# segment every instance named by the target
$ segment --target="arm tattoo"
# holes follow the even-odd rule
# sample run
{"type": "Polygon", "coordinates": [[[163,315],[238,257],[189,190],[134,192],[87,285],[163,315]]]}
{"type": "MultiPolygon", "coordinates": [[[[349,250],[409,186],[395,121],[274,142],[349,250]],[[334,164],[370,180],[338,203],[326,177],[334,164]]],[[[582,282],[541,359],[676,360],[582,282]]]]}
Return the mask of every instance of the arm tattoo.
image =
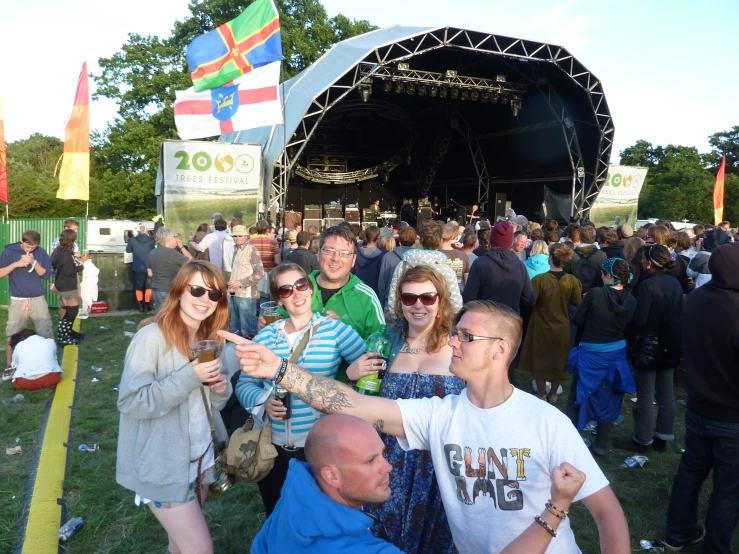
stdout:
{"type": "Polygon", "coordinates": [[[376,430],[378,433],[382,433],[384,428],[384,420],[380,419],[378,419],[373,425],[373,426],[376,430]]]}
{"type": "Polygon", "coordinates": [[[291,364],[281,382],[282,386],[289,390],[315,409],[327,414],[353,408],[354,407],[349,398],[350,388],[332,379],[308,373],[295,364],[291,364]]]}

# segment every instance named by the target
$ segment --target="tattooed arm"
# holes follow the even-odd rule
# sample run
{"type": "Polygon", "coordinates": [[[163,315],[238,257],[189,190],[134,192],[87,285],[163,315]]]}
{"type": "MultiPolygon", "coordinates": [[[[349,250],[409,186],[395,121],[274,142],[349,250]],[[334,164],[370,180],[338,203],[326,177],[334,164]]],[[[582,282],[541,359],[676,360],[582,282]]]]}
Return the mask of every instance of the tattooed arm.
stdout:
{"type": "MultiPolygon", "coordinates": [[[[315,409],[327,414],[338,413],[356,416],[372,424],[377,430],[403,438],[405,437],[400,408],[395,401],[378,397],[360,395],[350,387],[335,380],[311,373],[295,364],[290,364],[279,384],[315,409]]],[[[236,344],[236,354],[239,359],[242,371],[246,374],[257,378],[272,379],[279,368],[281,359],[264,345],[253,343],[230,333],[219,331],[219,335],[236,344]]]]}

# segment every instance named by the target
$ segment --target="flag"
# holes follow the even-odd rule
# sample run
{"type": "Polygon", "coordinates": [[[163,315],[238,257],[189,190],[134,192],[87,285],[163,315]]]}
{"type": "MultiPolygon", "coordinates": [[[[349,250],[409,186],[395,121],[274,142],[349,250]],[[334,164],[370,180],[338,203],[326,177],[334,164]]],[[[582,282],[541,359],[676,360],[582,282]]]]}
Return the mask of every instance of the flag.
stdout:
{"type": "Polygon", "coordinates": [[[719,225],[723,220],[724,198],[725,165],[726,157],[723,156],[721,165],[717,174],[713,192],[714,214],[715,225],[719,225]]]}
{"type": "Polygon", "coordinates": [[[59,173],[59,181],[60,185],[57,194],[57,198],[69,200],[74,199],[89,201],[90,137],[89,130],[89,99],[88,76],[86,64],[85,62],[80,73],[73,108],[66,127],[64,150],[61,169],[59,173]]]}
{"type": "Polygon", "coordinates": [[[281,105],[278,94],[280,62],[274,62],[257,69],[235,80],[231,84],[201,92],[196,92],[193,87],[184,91],[177,91],[174,106],[175,123],[180,137],[184,139],[204,138],[252,128],[278,124],[282,122],[281,105]]]}
{"type": "Polygon", "coordinates": [[[2,109],[2,102],[0,98],[0,200],[7,204],[9,200],[8,195],[7,166],[7,153],[4,135],[4,125],[2,109]]]}
{"type": "Polygon", "coordinates": [[[282,50],[279,17],[277,10],[272,0],[256,0],[246,10],[233,20],[222,25],[216,29],[194,39],[187,47],[187,60],[195,91],[199,92],[223,85],[256,68],[282,59],[282,50]]]}

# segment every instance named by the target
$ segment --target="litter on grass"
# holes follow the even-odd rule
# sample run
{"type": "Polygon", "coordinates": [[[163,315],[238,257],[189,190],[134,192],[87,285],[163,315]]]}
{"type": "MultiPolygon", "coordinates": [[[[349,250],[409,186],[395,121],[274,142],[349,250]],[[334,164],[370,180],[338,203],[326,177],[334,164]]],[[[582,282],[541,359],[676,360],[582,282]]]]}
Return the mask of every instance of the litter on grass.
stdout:
{"type": "Polygon", "coordinates": [[[10,448],[6,448],[6,455],[13,456],[13,455],[17,455],[22,453],[22,449],[21,445],[17,445],[14,447],[10,448]]]}
{"type": "Polygon", "coordinates": [[[98,373],[103,371],[103,369],[102,367],[94,366],[95,365],[91,366],[91,370],[98,373]]]}
{"type": "Polygon", "coordinates": [[[136,323],[135,321],[129,320],[124,320],[124,324],[133,325],[137,324],[136,323]]]}
{"type": "Polygon", "coordinates": [[[99,379],[95,378],[94,378],[90,381],[93,383],[99,382],[99,379]]]}
{"type": "Polygon", "coordinates": [[[649,459],[645,456],[631,456],[624,460],[623,465],[626,467],[634,469],[635,468],[642,468],[649,459]]]}
{"type": "Polygon", "coordinates": [[[131,338],[135,336],[135,332],[125,331],[123,333],[124,336],[131,338]]]}
{"type": "Polygon", "coordinates": [[[78,451],[83,452],[94,452],[99,450],[99,448],[98,444],[94,444],[91,446],[89,446],[83,443],[78,447],[78,451]]]}

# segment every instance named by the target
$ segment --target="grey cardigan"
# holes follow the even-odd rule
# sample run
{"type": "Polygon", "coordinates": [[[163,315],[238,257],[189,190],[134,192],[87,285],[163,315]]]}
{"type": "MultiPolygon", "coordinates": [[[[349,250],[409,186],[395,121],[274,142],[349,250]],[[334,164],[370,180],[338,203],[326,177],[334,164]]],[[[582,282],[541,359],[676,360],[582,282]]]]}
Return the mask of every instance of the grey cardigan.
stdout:
{"type": "MultiPolygon", "coordinates": [[[[174,348],[167,351],[164,336],[156,323],[143,327],[134,337],[127,351],[117,405],[121,414],[120,418],[116,470],[116,482],[145,498],[165,502],[183,502],[186,498],[189,482],[190,457],[188,396],[202,385],[187,357],[174,348]]],[[[233,392],[230,381],[227,390],[219,395],[210,390],[211,410],[221,410],[233,392]]]]}

